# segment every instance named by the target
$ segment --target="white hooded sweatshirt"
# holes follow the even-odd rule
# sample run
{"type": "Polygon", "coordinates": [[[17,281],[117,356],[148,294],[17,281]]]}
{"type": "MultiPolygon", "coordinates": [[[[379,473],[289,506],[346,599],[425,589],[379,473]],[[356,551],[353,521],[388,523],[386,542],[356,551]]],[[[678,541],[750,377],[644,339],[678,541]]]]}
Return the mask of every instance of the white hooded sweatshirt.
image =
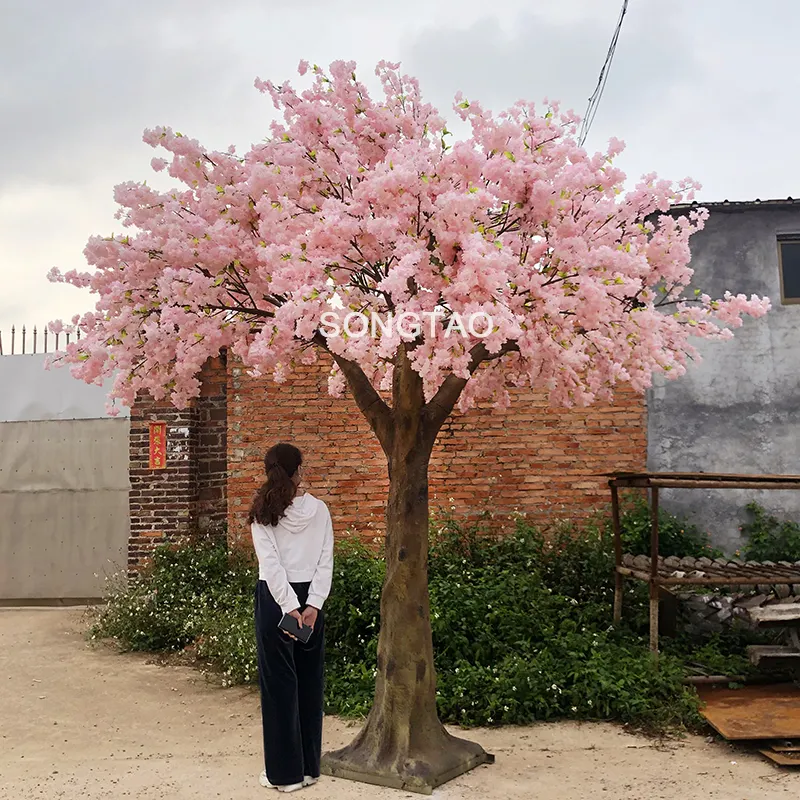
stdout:
{"type": "Polygon", "coordinates": [[[264,525],[254,521],[251,526],[251,533],[259,564],[259,579],[265,581],[271,594],[284,613],[299,609],[300,604],[291,583],[310,583],[307,605],[321,609],[330,592],[333,570],[333,530],[331,517],[326,504],[308,493],[304,493],[293,500],[276,526],[264,525]]]}

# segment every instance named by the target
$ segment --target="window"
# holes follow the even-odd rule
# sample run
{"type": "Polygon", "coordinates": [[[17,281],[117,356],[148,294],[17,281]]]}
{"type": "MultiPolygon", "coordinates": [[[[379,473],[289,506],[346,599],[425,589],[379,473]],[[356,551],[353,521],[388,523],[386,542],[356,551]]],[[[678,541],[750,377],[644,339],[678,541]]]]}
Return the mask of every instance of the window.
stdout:
{"type": "Polygon", "coordinates": [[[781,299],[784,304],[800,304],[800,235],[778,236],[779,261],[781,288],[781,299]]]}

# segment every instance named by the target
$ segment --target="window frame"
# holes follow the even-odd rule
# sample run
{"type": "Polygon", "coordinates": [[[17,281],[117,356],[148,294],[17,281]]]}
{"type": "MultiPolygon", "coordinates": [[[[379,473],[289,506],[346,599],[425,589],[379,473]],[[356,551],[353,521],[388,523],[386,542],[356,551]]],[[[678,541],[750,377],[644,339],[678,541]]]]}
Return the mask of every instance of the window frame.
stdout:
{"type": "Polygon", "coordinates": [[[800,245],[800,233],[793,233],[791,234],[778,234],[777,239],[778,260],[781,302],[784,305],[791,305],[800,304],[800,296],[794,297],[786,297],[784,287],[784,276],[782,244],[795,244],[800,245]]]}

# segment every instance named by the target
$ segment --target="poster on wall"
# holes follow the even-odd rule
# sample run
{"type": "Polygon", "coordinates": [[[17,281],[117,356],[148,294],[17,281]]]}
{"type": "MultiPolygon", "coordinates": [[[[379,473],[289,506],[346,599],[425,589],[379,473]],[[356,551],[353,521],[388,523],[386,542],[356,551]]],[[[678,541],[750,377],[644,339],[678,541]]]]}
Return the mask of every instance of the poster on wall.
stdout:
{"type": "Polygon", "coordinates": [[[166,422],[151,422],[149,426],[149,469],[164,469],[166,466],[166,449],[167,427],[166,422]]]}

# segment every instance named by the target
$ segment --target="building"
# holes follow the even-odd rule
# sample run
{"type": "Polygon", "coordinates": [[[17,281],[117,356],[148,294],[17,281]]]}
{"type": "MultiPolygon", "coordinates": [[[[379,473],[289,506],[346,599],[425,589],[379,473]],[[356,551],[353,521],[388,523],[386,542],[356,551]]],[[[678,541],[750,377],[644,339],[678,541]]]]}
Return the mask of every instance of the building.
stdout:
{"type": "MultiPolygon", "coordinates": [[[[710,212],[705,228],[691,238],[694,285],[715,298],[727,291],[770,297],[774,309],[759,320],[747,319],[730,342],[699,341],[703,361],[689,368],[688,374],[676,381],[659,380],[648,396],[648,468],[653,471],[677,471],[782,474],[800,474],[800,200],[702,203],[710,212]]],[[[686,516],[712,533],[715,543],[732,553],[742,544],[739,529],[747,517],[744,506],[753,499],[778,515],[800,519],[800,491],[675,490],[663,493],[665,506],[686,516]]],[[[675,213],[684,213],[688,207],[679,207],[675,213]]]]}

